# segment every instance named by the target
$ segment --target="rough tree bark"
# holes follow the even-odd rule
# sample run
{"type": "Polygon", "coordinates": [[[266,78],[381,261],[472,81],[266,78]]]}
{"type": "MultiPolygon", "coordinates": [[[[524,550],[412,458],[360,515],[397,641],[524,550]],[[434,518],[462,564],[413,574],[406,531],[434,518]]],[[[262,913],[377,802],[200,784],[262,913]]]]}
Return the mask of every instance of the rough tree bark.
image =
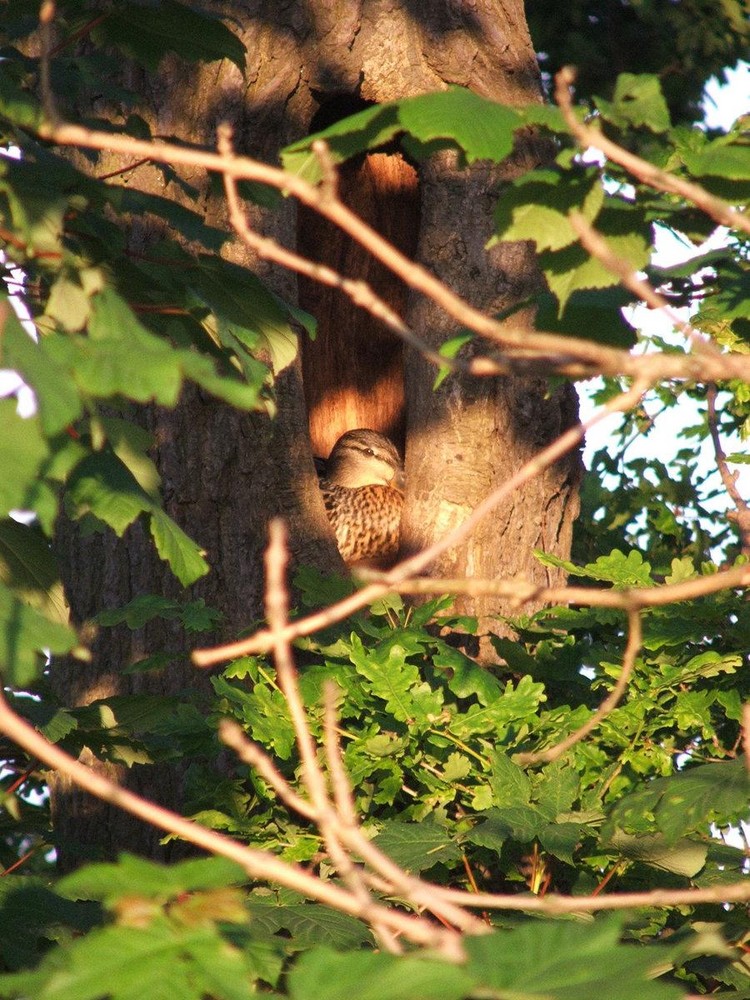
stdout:
{"type": "MultiPolygon", "coordinates": [[[[239,151],[273,162],[280,147],[307,134],[319,110],[340,100],[381,101],[460,84],[505,103],[540,100],[539,76],[520,1],[309,0],[225,2],[223,11],[248,46],[247,78],[230,65],[187,68],[170,60],[157,75],[129,79],[154,132],[212,146],[218,121],[232,121],[239,151]]],[[[300,362],[279,377],[277,419],[241,414],[191,391],[173,412],[151,411],[147,420],[156,440],[154,456],[163,479],[167,511],[206,549],[213,571],[192,590],[224,613],[224,633],[231,635],[261,614],[262,554],[268,517],[281,513],[290,522],[295,558],[330,570],[340,566],[315,484],[300,362]]],[[[389,344],[387,370],[349,381],[342,403],[330,365],[306,358],[310,408],[323,407],[328,438],[313,427],[314,444],[324,453],[341,428],[368,425],[405,438],[409,487],[404,541],[410,550],[436,537],[465,516],[482,496],[573,420],[574,394],[562,389],[547,400],[544,383],[502,378],[475,382],[453,377],[435,394],[431,389],[434,373],[419,357],[408,356],[402,371],[402,348],[389,344]]],[[[505,246],[485,254],[496,185],[526,168],[538,153],[530,137],[509,168],[459,170],[446,154],[421,168],[418,188],[411,166],[395,167],[400,179],[389,187],[374,167],[370,216],[472,303],[494,311],[524,297],[539,280],[528,246],[505,246]]],[[[434,569],[442,573],[544,575],[531,555],[534,547],[567,555],[575,506],[576,456],[539,478],[488,521],[467,545],[446,555],[434,569]]],[[[81,624],[105,607],[120,606],[141,592],[177,593],[176,586],[137,526],[121,543],[109,536],[81,537],[73,525],[62,526],[60,548],[73,617],[81,624]]],[[[60,664],[54,682],[67,703],[81,704],[127,690],[173,692],[204,683],[184,660],[158,677],[122,677],[122,668],[154,648],[180,651],[180,637],[162,622],[139,633],[117,628],[95,636],[90,666],[60,664]]],[[[62,844],[104,845],[107,854],[123,848],[163,858],[156,832],[79,795],[58,779],[53,786],[53,806],[62,844]]],[[[342,319],[350,305],[307,290],[302,302],[317,309],[328,356],[356,354],[356,341],[385,336],[371,318],[342,319]]],[[[455,327],[428,302],[405,295],[374,269],[369,276],[391,301],[405,307],[407,320],[428,340],[440,343],[455,327]]],[[[135,767],[118,777],[168,805],[179,806],[181,775],[172,769],[135,767]]],[[[254,225],[292,246],[299,226],[291,203],[275,214],[254,210],[254,225]]],[[[290,301],[298,297],[293,277],[258,262],[238,244],[233,258],[254,268],[290,301]]],[[[120,182],[165,194],[162,172],[144,163],[120,182]]],[[[226,225],[223,203],[207,191],[206,178],[196,173],[186,179],[204,193],[207,221],[226,225]]],[[[300,218],[301,247],[319,240],[317,225],[300,218]]],[[[96,171],[105,174],[122,166],[115,156],[104,156],[96,171]]],[[[485,617],[501,610],[496,604],[464,602],[485,617]]],[[[132,233],[133,248],[148,246],[149,233],[132,233]]],[[[330,245],[325,255],[336,260],[341,248],[330,245]]],[[[115,124],[125,114],[113,108],[115,124]]]]}

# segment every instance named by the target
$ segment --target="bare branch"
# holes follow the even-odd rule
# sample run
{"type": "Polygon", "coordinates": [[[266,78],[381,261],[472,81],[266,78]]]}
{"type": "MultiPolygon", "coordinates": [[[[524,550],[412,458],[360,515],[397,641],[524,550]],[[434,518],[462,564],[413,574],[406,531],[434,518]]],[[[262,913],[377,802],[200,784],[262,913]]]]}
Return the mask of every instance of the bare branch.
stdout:
{"type": "Polygon", "coordinates": [[[268,782],[281,802],[285,805],[311,821],[316,819],[316,811],[311,804],[296,793],[277,769],[268,755],[257,745],[248,740],[240,726],[228,719],[223,719],[219,726],[219,736],[223,743],[233,750],[240,760],[252,767],[268,782]]]}
{"type": "Polygon", "coordinates": [[[661,169],[621,147],[606,137],[599,128],[587,125],[577,118],[573,109],[570,89],[575,79],[575,71],[570,67],[563,67],[555,77],[555,99],[570,130],[583,148],[595,147],[612,161],[619,164],[640,181],[656,189],[675,194],[690,202],[718,223],[733,229],[750,233],[750,218],[733,208],[725,201],[712,195],[699,185],[682,179],[661,169]]]}
{"type": "Polygon", "coordinates": [[[331,155],[329,147],[325,140],[317,139],[311,145],[312,151],[316,158],[321,169],[322,177],[320,188],[322,198],[326,200],[334,200],[338,198],[338,177],[335,164],[331,155]]]}
{"type": "Polygon", "coordinates": [[[519,608],[527,603],[554,605],[573,605],[619,609],[625,611],[638,610],[691,600],[728,589],[743,588],[750,585],[750,565],[741,565],[726,570],[673,584],[650,587],[611,589],[565,586],[550,588],[521,579],[491,580],[476,578],[417,578],[393,585],[392,591],[404,594],[466,594],[470,596],[496,595],[511,600],[519,608]]]}
{"type": "Polygon", "coordinates": [[[742,551],[745,556],[750,555],[750,507],[739,492],[736,482],[737,473],[732,473],[728,468],[726,455],[722,446],[718,426],[716,408],[716,386],[712,383],[707,389],[708,426],[713,445],[717,467],[726,490],[736,509],[734,516],[740,532],[742,551]]]}
{"type": "MultiPolygon", "coordinates": [[[[344,878],[353,894],[367,910],[370,895],[343,844],[360,855],[415,905],[434,909],[447,921],[465,930],[475,926],[477,920],[457,907],[439,900],[432,901],[422,882],[409,876],[372,845],[354,823],[342,823],[340,814],[331,803],[300,693],[289,640],[284,637],[284,629],[287,624],[287,593],[284,575],[288,557],[284,525],[279,519],[269,524],[269,544],[266,556],[267,587],[266,592],[267,614],[274,642],[274,652],[279,685],[289,705],[303,767],[303,780],[310,794],[317,822],[331,860],[344,878]]],[[[333,768],[337,781],[346,781],[342,762],[336,761],[333,768]]],[[[337,742],[329,740],[327,746],[329,757],[337,754],[337,742]]],[[[382,925],[375,916],[371,921],[375,929],[382,925]]],[[[345,810],[351,819],[354,815],[353,805],[345,810]]],[[[343,794],[339,785],[338,794],[343,794]]]]}
{"type": "Polygon", "coordinates": [[[336,701],[339,689],[332,681],[327,681],[323,688],[324,711],[324,721],[323,742],[328,770],[331,781],[333,797],[339,819],[346,826],[354,828],[357,824],[356,810],[349,782],[343,762],[337,727],[336,701]]]}
{"type": "Polygon", "coordinates": [[[51,62],[51,57],[53,50],[52,39],[53,27],[56,16],[56,5],[55,0],[42,0],[39,13],[40,36],[41,42],[40,71],[40,88],[42,104],[45,114],[50,122],[57,123],[60,119],[50,78],[51,62]]]}
{"type": "Polygon", "coordinates": [[[565,896],[552,893],[542,897],[523,894],[509,895],[482,893],[476,894],[434,886],[435,893],[447,900],[478,908],[556,915],[657,907],[693,906],[708,903],[723,904],[744,903],[750,900],[750,880],[746,880],[728,885],[693,889],[662,889],[650,891],[593,896],[565,896]]]}
{"type": "MultiPolygon", "coordinates": [[[[266,612],[274,642],[274,655],[279,685],[289,708],[302,764],[303,781],[310,795],[313,807],[313,815],[322,835],[330,859],[343,878],[352,894],[366,911],[373,905],[370,893],[349,856],[342,846],[337,815],[329,800],[325,777],[318,761],[317,750],[310,731],[298,684],[291,647],[283,632],[288,620],[288,596],[285,577],[288,555],[285,526],[281,520],[275,519],[269,523],[269,543],[266,554],[266,612]]],[[[382,936],[383,923],[374,915],[372,920],[373,928],[383,944],[391,950],[396,946],[390,936],[382,936]]]]}
{"type": "Polygon", "coordinates": [[[578,729],[554,746],[542,751],[516,754],[512,759],[521,766],[526,766],[552,762],[557,759],[573,746],[585,738],[608,715],[613,711],[624,694],[634,668],[637,656],[642,644],[642,631],[640,615],[636,610],[630,610],[628,614],[629,622],[629,634],[620,675],[612,690],[589,719],[578,729]]]}
{"type": "Polygon", "coordinates": [[[304,783],[310,794],[313,805],[318,814],[324,813],[327,805],[327,794],[325,778],[317,758],[317,751],[308,727],[305,709],[300,694],[290,644],[285,632],[288,622],[288,600],[285,577],[288,556],[285,525],[280,519],[273,519],[269,524],[269,543],[266,553],[266,611],[279,685],[289,708],[302,763],[304,783]]]}

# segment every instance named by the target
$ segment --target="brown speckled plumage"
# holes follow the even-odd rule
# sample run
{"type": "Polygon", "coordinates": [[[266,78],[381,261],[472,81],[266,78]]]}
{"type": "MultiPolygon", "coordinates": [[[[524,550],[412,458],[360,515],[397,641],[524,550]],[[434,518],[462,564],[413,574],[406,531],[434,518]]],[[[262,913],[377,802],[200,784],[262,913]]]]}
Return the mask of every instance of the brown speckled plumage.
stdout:
{"type": "Polygon", "coordinates": [[[391,441],[383,435],[368,429],[355,429],[347,432],[338,439],[324,468],[320,470],[320,484],[327,513],[333,528],[341,555],[347,565],[365,565],[385,568],[396,560],[400,542],[400,523],[403,504],[403,468],[400,456],[391,441]]]}

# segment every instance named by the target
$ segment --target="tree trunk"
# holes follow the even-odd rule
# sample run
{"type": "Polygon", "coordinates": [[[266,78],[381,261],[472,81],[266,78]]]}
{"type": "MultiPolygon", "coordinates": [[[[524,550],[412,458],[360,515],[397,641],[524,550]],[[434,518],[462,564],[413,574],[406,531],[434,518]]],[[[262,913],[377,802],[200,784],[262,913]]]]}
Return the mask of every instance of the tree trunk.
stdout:
{"type": "MultiPolygon", "coordinates": [[[[143,98],[138,110],[157,133],[212,146],[218,121],[233,123],[238,151],[273,162],[280,147],[307,134],[320,110],[341,101],[384,101],[459,84],[509,104],[540,100],[539,76],[520,0],[416,3],[392,0],[225,3],[232,27],[240,26],[249,56],[246,78],[228,63],[198,68],[168,60],[157,76],[127,81],[143,98]]],[[[404,534],[407,549],[421,546],[463,519],[483,496],[572,421],[575,409],[573,392],[562,388],[547,400],[544,382],[512,379],[469,380],[452,377],[433,394],[434,369],[402,351],[368,315],[351,319],[351,305],[305,288],[300,298],[318,312],[324,359],[305,349],[306,392],[315,447],[325,453],[340,430],[366,425],[401,438],[405,425],[408,487],[404,534]],[[348,359],[377,337],[383,348],[369,354],[354,378],[341,363],[332,377],[330,358],[348,359]]],[[[341,566],[315,483],[300,362],[280,375],[277,418],[238,413],[191,390],[173,412],[150,411],[146,419],[156,438],[154,456],[163,479],[167,512],[206,549],[213,571],[191,590],[224,613],[222,635],[232,636],[262,614],[262,558],[268,518],[279,513],[289,520],[295,559],[330,570],[341,566]]],[[[365,214],[473,304],[494,311],[524,297],[539,281],[530,247],[512,244],[485,253],[496,186],[521,171],[537,153],[531,140],[502,173],[480,165],[462,171],[444,154],[419,170],[419,184],[409,165],[360,166],[374,178],[365,214]],[[396,171],[398,183],[383,182],[396,171]]],[[[576,507],[577,457],[537,479],[489,518],[468,544],[440,559],[433,571],[491,576],[521,573],[538,579],[541,572],[531,553],[535,546],[566,556],[576,507]]],[[[178,593],[178,588],[137,526],[120,542],[110,536],[81,537],[76,526],[62,525],[60,546],[73,618],[81,624],[106,607],[120,606],[140,593],[178,593]]],[[[67,703],[80,704],[128,690],[173,692],[207,683],[185,661],[159,675],[123,675],[121,670],[149,650],[179,650],[182,640],[168,624],[154,623],[141,632],[113,628],[96,636],[90,666],[58,664],[53,683],[67,703]]],[[[104,844],[109,854],[125,848],[160,857],[156,833],[77,794],[58,778],[51,788],[60,843],[104,844]]],[[[388,275],[355,261],[425,339],[439,344],[455,327],[428,302],[405,294],[388,275]]],[[[133,767],[119,777],[167,805],[179,807],[181,775],[170,768],[133,767]]],[[[291,200],[274,214],[254,209],[254,227],[293,247],[299,227],[291,200]]],[[[296,279],[256,260],[238,243],[231,252],[292,302],[298,299],[296,279]]],[[[340,239],[301,217],[301,248],[324,239],[323,259],[342,260],[340,239]]],[[[208,192],[206,178],[194,172],[184,178],[204,193],[208,222],[226,225],[223,200],[208,192]]],[[[143,190],[165,193],[162,172],[144,164],[121,180],[143,190]]],[[[465,608],[487,617],[500,610],[496,602],[464,601],[465,608]]],[[[123,166],[114,155],[105,154],[96,169],[102,175],[123,166]]],[[[133,233],[133,245],[148,246],[148,233],[133,233]]],[[[75,861],[73,850],[62,855],[65,866],[75,861]]],[[[186,199],[173,183],[166,194],[186,199]]]]}

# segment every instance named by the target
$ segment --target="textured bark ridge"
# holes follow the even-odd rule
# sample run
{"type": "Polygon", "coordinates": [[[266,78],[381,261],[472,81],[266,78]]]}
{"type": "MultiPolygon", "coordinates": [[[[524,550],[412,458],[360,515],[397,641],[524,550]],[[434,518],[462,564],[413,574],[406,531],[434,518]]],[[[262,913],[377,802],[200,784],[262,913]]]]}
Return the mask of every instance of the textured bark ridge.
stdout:
{"type": "MultiPolygon", "coordinates": [[[[225,614],[221,633],[232,636],[262,615],[262,560],[268,518],[279,513],[288,520],[296,559],[325,569],[342,568],[317,485],[308,433],[308,406],[315,449],[324,455],[341,430],[367,425],[406,440],[408,493],[404,532],[408,549],[427,543],[463,518],[478,500],[574,419],[574,397],[565,389],[548,399],[542,383],[497,379],[474,382],[453,378],[433,394],[434,370],[402,348],[373,321],[330,293],[304,285],[300,301],[318,315],[322,333],[317,349],[304,351],[306,387],[298,361],[277,379],[278,416],[246,415],[190,390],[175,410],[148,413],[168,513],[206,549],[213,571],[192,590],[225,614]]],[[[233,123],[238,151],[275,163],[280,147],[309,133],[319,110],[335,100],[382,101],[460,84],[499,100],[517,104],[540,99],[539,76],[520,0],[367,0],[250,0],[210,5],[241,31],[249,57],[245,78],[229,63],[187,67],[170,58],[155,77],[131,70],[125,84],[141,95],[137,108],[97,109],[118,124],[133,110],[149,121],[155,134],[176,135],[189,143],[214,145],[217,122],[233,123]]],[[[461,172],[445,154],[417,172],[399,156],[378,153],[343,171],[343,192],[374,224],[476,305],[492,310],[520,300],[538,280],[530,247],[513,245],[485,254],[494,191],[536,156],[532,142],[503,173],[480,165],[461,172]]],[[[575,508],[576,458],[540,477],[488,520],[467,546],[446,555],[433,571],[492,575],[522,572],[539,578],[533,547],[567,555],[575,508]]],[[[207,684],[189,665],[183,639],[169,623],[157,622],[141,632],[104,630],[95,638],[90,666],[58,664],[52,679],[65,703],[83,704],[129,690],[173,693],[207,684]],[[124,675],[124,667],[159,649],[175,653],[178,661],[159,675],[124,675]]],[[[68,596],[76,623],[143,593],[177,593],[177,587],[138,525],[121,542],[109,536],[81,537],[76,526],[63,524],[59,535],[68,596]]],[[[393,279],[307,214],[298,219],[290,199],[276,212],[252,209],[255,228],[303,251],[322,244],[320,259],[329,259],[353,277],[366,277],[433,344],[456,331],[454,325],[423,299],[408,296],[393,279]]],[[[57,779],[52,790],[62,844],[106,842],[111,853],[126,848],[160,856],[155,834],[99,803],[84,799],[57,779]]],[[[167,805],[180,806],[182,775],[167,767],[134,767],[121,775],[125,782],[167,805]]],[[[113,181],[187,202],[187,193],[146,162],[113,181]]],[[[298,301],[297,279],[257,260],[238,242],[229,252],[234,260],[253,268],[291,301],[298,301]]],[[[204,207],[209,224],[226,225],[225,205],[196,170],[183,177],[202,193],[189,207],[204,207]]],[[[96,170],[100,176],[127,165],[106,153],[96,170]]],[[[153,234],[133,231],[131,248],[147,249],[153,234]]],[[[498,607],[473,600],[466,607],[490,616],[498,607]]],[[[73,864],[74,852],[63,849],[63,864],[73,864]]]]}
{"type": "MultiPolygon", "coordinates": [[[[405,552],[418,551],[464,521],[481,500],[500,485],[577,419],[577,398],[571,386],[563,386],[548,397],[546,380],[525,378],[470,379],[453,375],[435,393],[429,382],[429,368],[422,358],[410,354],[408,367],[407,500],[402,536],[405,552]]],[[[531,294],[539,280],[530,246],[504,243],[488,253],[484,248],[490,237],[494,188],[535,154],[532,142],[504,175],[481,165],[458,171],[450,154],[436,158],[423,173],[422,224],[419,259],[468,300],[492,314],[531,294]]],[[[538,583],[560,582],[561,574],[542,566],[533,556],[535,548],[558,555],[570,551],[573,522],[578,513],[579,456],[576,452],[524,486],[482,524],[465,545],[445,553],[431,568],[433,575],[490,577],[523,575],[538,583]]],[[[431,302],[413,297],[408,321],[436,346],[456,332],[454,325],[431,302]]],[[[484,619],[483,626],[498,630],[490,616],[511,612],[494,598],[459,601],[459,607],[484,619]]]]}

